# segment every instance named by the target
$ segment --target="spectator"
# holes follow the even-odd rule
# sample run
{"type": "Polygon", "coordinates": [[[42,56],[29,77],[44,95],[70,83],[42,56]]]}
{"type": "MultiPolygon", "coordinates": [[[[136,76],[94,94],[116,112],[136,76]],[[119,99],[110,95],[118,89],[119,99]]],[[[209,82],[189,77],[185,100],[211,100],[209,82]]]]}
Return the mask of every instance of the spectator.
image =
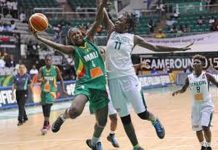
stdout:
{"type": "Polygon", "coordinates": [[[37,70],[36,65],[33,65],[29,73],[30,73],[31,78],[35,75],[39,74],[38,73],[38,68],[37,70]]]}
{"type": "Polygon", "coordinates": [[[151,71],[151,75],[157,75],[158,73],[158,72],[154,66],[151,71]]]}
{"type": "Polygon", "coordinates": [[[4,28],[1,22],[0,23],[0,32],[2,32],[4,28]]]}
{"type": "Polygon", "coordinates": [[[163,33],[162,29],[159,29],[157,33],[155,34],[155,38],[165,38],[167,36],[163,33]]]}
{"type": "Polygon", "coordinates": [[[11,68],[9,67],[15,67],[16,64],[15,63],[13,55],[6,55],[4,59],[5,63],[5,67],[11,68]]]}
{"type": "Polygon", "coordinates": [[[5,63],[4,59],[1,58],[0,61],[0,68],[4,68],[5,67],[5,63]]]}
{"type": "Polygon", "coordinates": [[[154,24],[152,19],[150,19],[148,24],[147,25],[149,28],[150,33],[153,33],[154,31],[154,24]]]}
{"type": "Polygon", "coordinates": [[[218,31],[218,20],[215,19],[215,21],[212,25],[211,27],[211,31],[218,31]]]}
{"type": "Polygon", "coordinates": [[[22,11],[20,14],[19,18],[22,23],[26,23],[27,22],[26,18],[26,14],[22,11]]]}
{"type": "Polygon", "coordinates": [[[214,16],[210,16],[212,17],[209,19],[209,24],[213,24],[215,21],[215,20],[214,16]]]}
{"type": "Polygon", "coordinates": [[[197,24],[200,25],[204,24],[204,20],[202,16],[199,16],[199,19],[197,20],[197,24]]]}
{"type": "Polygon", "coordinates": [[[11,22],[10,27],[10,29],[8,30],[12,31],[16,29],[16,25],[14,20],[11,20],[10,24],[11,22]]]}

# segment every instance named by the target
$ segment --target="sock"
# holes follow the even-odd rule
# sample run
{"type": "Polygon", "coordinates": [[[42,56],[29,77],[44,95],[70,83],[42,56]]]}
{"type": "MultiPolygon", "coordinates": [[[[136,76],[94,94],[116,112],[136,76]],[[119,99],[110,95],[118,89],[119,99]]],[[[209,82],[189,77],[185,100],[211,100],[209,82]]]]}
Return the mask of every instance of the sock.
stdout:
{"type": "Polygon", "coordinates": [[[95,146],[96,144],[99,140],[100,139],[96,137],[92,137],[91,141],[91,145],[95,146]]]}
{"type": "Polygon", "coordinates": [[[134,146],[134,148],[139,148],[140,147],[138,143],[137,145],[134,146]]]}
{"type": "Polygon", "coordinates": [[[49,125],[49,121],[44,121],[44,125],[42,126],[46,126],[49,125]]]}
{"type": "Polygon", "coordinates": [[[206,147],[205,142],[203,141],[199,143],[202,144],[200,145],[206,147]]]}
{"type": "Polygon", "coordinates": [[[211,147],[211,142],[206,142],[206,147],[211,147]]]}

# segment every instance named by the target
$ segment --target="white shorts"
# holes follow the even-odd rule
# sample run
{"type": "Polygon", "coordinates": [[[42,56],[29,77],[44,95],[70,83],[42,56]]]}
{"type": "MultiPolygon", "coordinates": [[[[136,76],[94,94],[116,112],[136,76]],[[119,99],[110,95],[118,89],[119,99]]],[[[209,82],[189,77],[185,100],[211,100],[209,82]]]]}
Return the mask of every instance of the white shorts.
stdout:
{"type": "Polygon", "coordinates": [[[110,100],[108,104],[108,115],[112,115],[117,113],[117,112],[114,107],[111,99],[109,88],[110,87],[106,86],[107,91],[109,100],[110,100]]]}
{"type": "Polygon", "coordinates": [[[130,75],[132,76],[127,76],[114,79],[108,79],[111,98],[111,99],[116,110],[119,114],[120,117],[123,117],[129,115],[128,103],[130,103],[133,107],[135,111],[137,114],[140,113],[144,112],[146,110],[146,106],[143,95],[141,92],[141,86],[140,81],[139,81],[137,76],[136,75],[134,76],[130,75]]]}
{"type": "Polygon", "coordinates": [[[191,116],[192,120],[192,127],[193,131],[198,131],[202,130],[202,126],[210,127],[210,126],[212,119],[212,115],[214,110],[214,106],[213,106],[212,102],[205,102],[203,103],[194,103],[192,106],[192,112],[191,116]]]}

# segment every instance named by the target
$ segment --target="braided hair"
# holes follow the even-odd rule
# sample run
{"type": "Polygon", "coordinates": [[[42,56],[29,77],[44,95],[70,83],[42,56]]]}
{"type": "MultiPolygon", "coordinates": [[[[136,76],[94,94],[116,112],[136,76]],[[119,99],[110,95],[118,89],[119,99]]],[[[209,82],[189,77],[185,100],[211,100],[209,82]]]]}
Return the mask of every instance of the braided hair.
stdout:
{"type": "Polygon", "coordinates": [[[125,16],[127,20],[126,21],[129,25],[128,32],[134,32],[136,24],[136,20],[137,20],[135,15],[132,13],[125,12],[123,15],[125,16]]]}

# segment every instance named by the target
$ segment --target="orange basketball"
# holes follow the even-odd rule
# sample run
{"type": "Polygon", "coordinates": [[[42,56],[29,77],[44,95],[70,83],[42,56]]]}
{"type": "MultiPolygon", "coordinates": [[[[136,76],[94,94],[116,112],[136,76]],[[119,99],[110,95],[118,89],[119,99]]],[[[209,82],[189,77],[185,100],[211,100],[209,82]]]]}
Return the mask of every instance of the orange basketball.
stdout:
{"type": "Polygon", "coordinates": [[[36,31],[40,32],[45,31],[48,27],[48,20],[46,16],[44,14],[40,13],[36,13],[32,15],[31,16],[29,19],[29,23],[32,28],[36,31]]]}

